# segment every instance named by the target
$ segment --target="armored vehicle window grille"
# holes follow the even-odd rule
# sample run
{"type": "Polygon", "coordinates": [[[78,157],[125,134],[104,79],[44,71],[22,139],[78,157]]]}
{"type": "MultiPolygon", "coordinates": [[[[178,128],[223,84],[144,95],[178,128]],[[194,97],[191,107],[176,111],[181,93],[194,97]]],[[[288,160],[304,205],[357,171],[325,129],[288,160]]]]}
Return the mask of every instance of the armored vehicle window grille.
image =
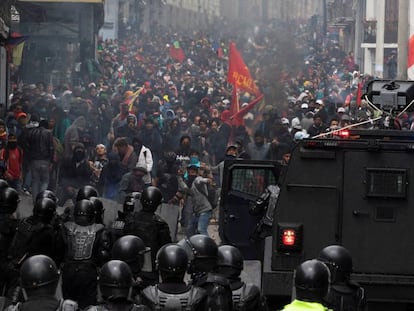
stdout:
{"type": "Polygon", "coordinates": [[[407,172],[405,169],[386,169],[368,168],[366,172],[367,172],[366,193],[367,197],[399,198],[406,198],[407,172]]]}
{"type": "Polygon", "coordinates": [[[276,185],[276,180],[275,175],[271,169],[261,168],[253,168],[249,169],[243,168],[236,168],[232,170],[231,179],[231,190],[235,191],[239,191],[256,197],[263,193],[268,185],[276,185]]]}

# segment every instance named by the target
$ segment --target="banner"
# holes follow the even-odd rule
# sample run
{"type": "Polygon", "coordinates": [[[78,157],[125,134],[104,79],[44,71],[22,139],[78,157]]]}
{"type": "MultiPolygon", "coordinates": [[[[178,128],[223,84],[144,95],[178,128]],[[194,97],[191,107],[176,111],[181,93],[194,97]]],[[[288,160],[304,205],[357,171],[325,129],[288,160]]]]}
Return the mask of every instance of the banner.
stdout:
{"type": "Polygon", "coordinates": [[[229,65],[227,81],[235,87],[236,87],[254,94],[257,96],[261,93],[260,92],[251,76],[249,70],[245,64],[241,55],[239,51],[238,51],[234,42],[231,41],[229,51],[229,65]]]}
{"type": "Polygon", "coordinates": [[[408,44],[408,51],[407,70],[407,74],[408,80],[414,80],[414,34],[410,36],[408,44]]]}
{"type": "Polygon", "coordinates": [[[20,66],[22,62],[22,58],[24,46],[25,42],[22,42],[13,48],[13,64],[17,66],[20,66]]]}

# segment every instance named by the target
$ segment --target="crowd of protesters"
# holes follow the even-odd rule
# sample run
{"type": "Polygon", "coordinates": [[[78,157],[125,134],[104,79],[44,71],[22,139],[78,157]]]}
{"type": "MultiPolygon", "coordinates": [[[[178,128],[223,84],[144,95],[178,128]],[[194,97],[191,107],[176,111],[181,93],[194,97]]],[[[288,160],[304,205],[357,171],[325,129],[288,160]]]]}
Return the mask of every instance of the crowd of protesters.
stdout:
{"type": "MultiPolygon", "coordinates": [[[[54,86],[43,83],[15,85],[9,110],[0,124],[0,167],[3,177],[15,188],[33,197],[46,188],[56,191],[61,206],[74,198],[79,188],[88,184],[96,186],[101,196],[122,202],[128,193],[141,191],[149,185],[157,185],[163,193],[165,203],[184,206],[182,218],[188,235],[198,232],[205,233],[215,202],[209,196],[210,188],[220,188],[223,160],[236,158],[269,159],[286,163],[297,140],[318,135],[350,124],[375,118],[378,114],[367,102],[358,100],[358,88],[371,78],[362,74],[352,52],[344,51],[337,41],[325,39],[317,42],[305,25],[298,27],[289,47],[298,58],[290,64],[274,56],[281,48],[278,33],[292,29],[290,24],[265,25],[257,31],[241,32],[237,35],[220,32],[209,34],[205,32],[175,33],[155,26],[151,36],[144,34],[131,34],[122,39],[98,41],[97,61],[87,62],[80,87],[67,84],[54,86]],[[232,88],[227,82],[227,48],[230,41],[235,41],[265,98],[243,117],[244,126],[232,126],[231,105],[232,88]],[[171,54],[171,46],[180,49],[184,56],[181,60],[171,54]]],[[[241,91],[239,101],[241,109],[254,99],[254,95],[241,91]]],[[[412,120],[404,114],[400,123],[403,128],[409,128],[412,120]]]]}

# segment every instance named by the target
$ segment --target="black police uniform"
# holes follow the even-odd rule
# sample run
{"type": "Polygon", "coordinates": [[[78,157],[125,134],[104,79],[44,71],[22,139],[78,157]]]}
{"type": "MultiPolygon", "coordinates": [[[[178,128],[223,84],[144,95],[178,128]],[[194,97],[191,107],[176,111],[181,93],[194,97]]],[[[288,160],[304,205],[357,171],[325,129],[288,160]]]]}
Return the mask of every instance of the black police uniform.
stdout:
{"type": "Polygon", "coordinates": [[[26,258],[34,255],[41,254],[49,256],[58,264],[62,257],[63,248],[61,248],[62,242],[58,233],[52,224],[43,222],[38,216],[30,216],[20,221],[17,231],[10,250],[10,255],[14,263],[22,262],[26,258]]]}
{"type": "Polygon", "coordinates": [[[36,256],[29,257],[23,264],[20,270],[20,277],[21,285],[26,292],[27,298],[24,302],[20,302],[10,306],[5,309],[7,311],[13,311],[18,310],[27,311],[31,310],[54,311],[73,311],[78,309],[77,303],[70,300],[60,300],[55,297],[55,293],[58,285],[59,275],[55,262],[49,257],[44,255],[34,255],[36,256]]]}
{"type": "Polygon", "coordinates": [[[150,251],[150,250],[139,237],[132,235],[127,235],[120,238],[113,244],[112,251],[112,259],[117,260],[121,260],[128,264],[131,270],[133,279],[132,290],[131,296],[136,303],[140,303],[141,299],[140,295],[142,290],[146,287],[142,278],[141,270],[144,265],[145,261],[145,254],[150,251]]]}
{"type": "Polygon", "coordinates": [[[123,236],[124,236],[124,230],[125,224],[132,215],[134,211],[137,199],[138,201],[142,193],[136,192],[128,194],[125,198],[123,206],[123,211],[118,211],[118,216],[109,226],[108,230],[110,231],[112,242],[113,243],[123,236]]]}
{"type": "Polygon", "coordinates": [[[229,245],[223,245],[218,248],[218,256],[217,271],[226,276],[230,283],[230,287],[232,291],[233,306],[234,310],[248,310],[263,311],[267,310],[267,306],[265,297],[261,295],[260,289],[256,285],[243,282],[240,277],[243,267],[243,257],[240,251],[236,247],[229,245]]]}
{"type": "Polygon", "coordinates": [[[76,203],[74,211],[75,215],[75,222],[66,222],[64,225],[63,236],[66,250],[62,272],[62,289],[63,297],[76,300],[81,308],[96,304],[97,288],[97,268],[109,259],[111,246],[110,238],[103,225],[94,223],[95,217],[93,205],[89,200],[82,200],[76,203]],[[86,208],[86,216],[90,222],[86,223],[81,222],[83,216],[77,215],[77,208],[86,208]]]}
{"type": "Polygon", "coordinates": [[[160,284],[148,287],[143,290],[144,303],[150,306],[151,310],[205,310],[206,300],[206,292],[202,289],[198,287],[187,285],[183,282],[182,284],[177,283],[171,284],[160,284]]]}
{"type": "Polygon", "coordinates": [[[77,305],[74,301],[68,300],[58,299],[53,295],[44,295],[40,296],[29,297],[26,301],[16,304],[17,305],[12,305],[5,309],[5,311],[30,311],[34,310],[51,311],[73,311],[77,310],[77,305]]]}
{"type": "Polygon", "coordinates": [[[158,251],[162,246],[171,242],[171,238],[168,224],[162,219],[159,215],[155,214],[155,210],[162,201],[162,194],[158,188],[151,186],[144,189],[141,198],[142,210],[133,214],[125,223],[124,232],[125,235],[135,235],[141,238],[146,246],[151,248],[152,271],[150,272],[143,271],[142,276],[145,284],[150,286],[158,282],[158,273],[155,267],[155,258],[158,251]]]}
{"type": "Polygon", "coordinates": [[[366,304],[365,292],[361,286],[355,282],[350,281],[350,277],[353,267],[352,258],[348,250],[344,247],[340,245],[329,245],[321,250],[318,259],[324,262],[331,271],[331,286],[328,294],[324,299],[324,303],[329,307],[335,310],[342,311],[356,311],[363,310],[366,304]]]}
{"type": "Polygon", "coordinates": [[[180,240],[178,244],[183,247],[187,251],[189,258],[193,258],[190,263],[189,272],[191,276],[192,285],[203,288],[207,291],[207,306],[212,310],[233,310],[232,293],[229,282],[226,277],[218,273],[214,272],[217,266],[218,252],[218,248],[214,240],[207,236],[199,234],[180,240]]]}
{"type": "Polygon", "coordinates": [[[9,260],[8,252],[15,235],[18,222],[12,215],[17,209],[18,204],[20,200],[17,192],[14,188],[8,187],[4,180],[0,179],[0,296],[10,296],[12,289],[15,285],[15,276],[17,272],[9,260]]]}
{"type": "Polygon", "coordinates": [[[10,281],[13,273],[10,269],[8,258],[8,251],[12,242],[13,238],[15,234],[18,223],[16,219],[10,218],[10,214],[2,214],[0,208],[0,296],[6,295],[9,289],[10,281]]]}
{"type": "Polygon", "coordinates": [[[357,284],[350,281],[346,283],[341,284],[337,283],[335,284],[331,284],[330,289],[328,295],[324,299],[324,304],[330,308],[334,310],[343,311],[357,311],[364,310],[365,304],[365,297],[363,288],[357,284]]]}
{"type": "Polygon", "coordinates": [[[188,257],[186,251],[180,246],[176,244],[167,244],[158,251],[156,261],[161,279],[161,283],[144,289],[142,294],[144,303],[150,306],[152,310],[207,310],[207,294],[205,290],[201,288],[185,284],[184,278],[188,264],[188,257]]]}
{"type": "Polygon", "coordinates": [[[134,304],[129,298],[131,287],[133,282],[132,279],[132,273],[129,267],[125,262],[118,260],[111,260],[102,267],[99,274],[99,287],[103,299],[103,303],[99,305],[90,307],[85,310],[90,311],[109,311],[113,310],[120,311],[134,311],[149,310],[146,306],[138,304],[134,304]]]}

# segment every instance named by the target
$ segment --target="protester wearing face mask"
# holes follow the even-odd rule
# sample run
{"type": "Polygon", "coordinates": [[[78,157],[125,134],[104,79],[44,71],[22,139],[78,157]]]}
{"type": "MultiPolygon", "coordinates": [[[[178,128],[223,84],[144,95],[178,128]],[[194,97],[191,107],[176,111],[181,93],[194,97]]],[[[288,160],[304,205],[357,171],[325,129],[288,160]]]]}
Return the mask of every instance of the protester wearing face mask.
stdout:
{"type": "Polygon", "coordinates": [[[74,147],[73,152],[73,156],[69,159],[67,158],[63,159],[61,168],[60,173],[57,195],[59,199],[58,203],[61,207],[70,198],[74,203],[75,201],[78,189],[90,183],[93,172],[86,158],[85,148],[83,144],[77,143],[74,147]]]}
{"type": "Polygon", "coordinates": [[[191,137],[187,135],[183,135],[180,140],[180,144],[177,150],[175,151],[177,155],[177,159],[176,159],[180,169],[183,171],[185,170],[187,166],[190,161],[191,143],[191,137]]]}
{"type": "Polygon", "coordinates": [[[17,144],[17,138],[15,134],[10,133],[8,136],[8,140],[7,144],[5,148],[1,149],[0,153],[0,157],[1,169],[4,173],[2,178],[4,178],[8,182],[9,186],[19,191],[21,188],[22,174],[23,152],[21,148],[17,144]]]}

